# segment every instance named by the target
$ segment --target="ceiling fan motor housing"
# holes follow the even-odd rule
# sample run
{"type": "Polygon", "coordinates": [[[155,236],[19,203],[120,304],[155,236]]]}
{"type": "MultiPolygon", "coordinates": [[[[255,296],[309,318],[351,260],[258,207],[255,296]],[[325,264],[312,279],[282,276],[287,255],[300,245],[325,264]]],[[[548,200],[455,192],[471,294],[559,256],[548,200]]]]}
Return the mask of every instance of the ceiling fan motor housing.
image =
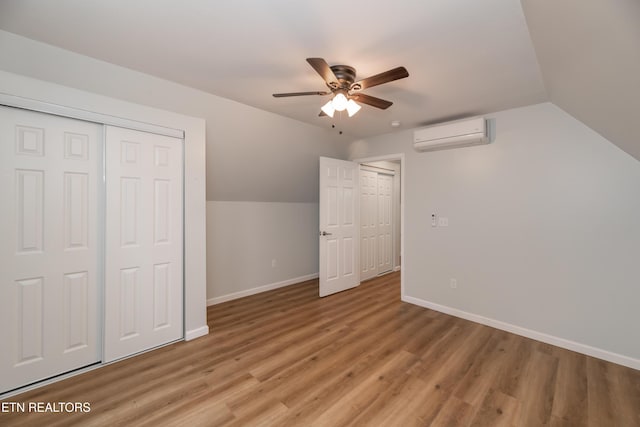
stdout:
{"type": "Polygon", "coordinates": [[[340,88],[348,90],[351,89],[351,85],[354,83],[356,75],[356,70],[352,67],[344,65],[335,65],[330,67],[338,81],[338,85],[334,87],[331,85],[327,85],[332,89],[336,89],[340,88]]]}

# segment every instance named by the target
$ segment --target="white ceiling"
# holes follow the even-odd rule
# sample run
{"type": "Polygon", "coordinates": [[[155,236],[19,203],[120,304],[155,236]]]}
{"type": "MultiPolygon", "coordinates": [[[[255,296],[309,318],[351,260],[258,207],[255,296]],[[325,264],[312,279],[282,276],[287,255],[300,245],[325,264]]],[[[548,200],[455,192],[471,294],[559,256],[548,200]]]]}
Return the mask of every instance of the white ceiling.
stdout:
{"type": "Polygon", "coordinates": [[[21,35],[79,53],[173,81],[268,111],[320,126],[329,127],[335,123],[338,129],[358,138],[392,132],[391,120],[400,120],[402,129],[460,117],[486,113],[548,100],[520,0],[399,0],[387,3],[360,0],[338,1],[255,0],[217,2],[208,0],[111,0],[107,1],[61,0],[46,2],[35,0],[1,0],[0,5],[0,28],[21,35]],[[355,117],[318,118],[318,111],[327,98],[319,97],[272,98],[271,93],[324,90],[324,83],[304,59],[308,57],[323,57],[330,65],[344,64],[356,67],[358,80],[398,66],[405,66],[410,74],[409,78],[368,89],[364,93],[393,101],[394,105],[384,111],[365,106],[355,117]]]}

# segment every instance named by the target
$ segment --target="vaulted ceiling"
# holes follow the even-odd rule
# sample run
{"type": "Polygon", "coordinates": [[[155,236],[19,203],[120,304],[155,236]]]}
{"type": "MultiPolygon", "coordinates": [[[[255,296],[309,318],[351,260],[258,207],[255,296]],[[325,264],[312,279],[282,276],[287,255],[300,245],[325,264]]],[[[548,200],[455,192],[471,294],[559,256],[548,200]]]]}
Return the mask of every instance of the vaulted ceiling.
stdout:
{"type": "Polygon", "coordinates": [[[549,99],[558,106],[593,129],[631,155],[640,160],[640,129],[638,122],[640,115],[640,0],[565,0],[561,1],[545,0],[522,0],[523,8],[525,13],[549,99]]]}
{"type": "Polygon", "coordinates": [[[333,126],[358,139],[393,131],[390,121],[398,120],[404,128],[501,110],[550,100],[640,160],[640,137],[633,121],[640,111],[640,4],[635,0],[563,0],[483,0],[400,0],[384,5],[362,0],[344,1],[245,0],[228,2],[155,0],[90,2],[81,0],[59,0],[51,3],[34,0],[3,0],[0,4],[0,29],[176,82],[281,115],[326,128],[333,126]],[[330,65],[344,64],[356,67],[358,80],[401,65],[407,68],[411,77],[368,89],[366,93],[395,102],[387,111],[366,106],[353,118],[335,115],[334,119],[317,117],[326,97],[272,98],[274,92],[321,91],[327,88],[316,72],[304,60],[308,57],[323,57],[330,65]]]}

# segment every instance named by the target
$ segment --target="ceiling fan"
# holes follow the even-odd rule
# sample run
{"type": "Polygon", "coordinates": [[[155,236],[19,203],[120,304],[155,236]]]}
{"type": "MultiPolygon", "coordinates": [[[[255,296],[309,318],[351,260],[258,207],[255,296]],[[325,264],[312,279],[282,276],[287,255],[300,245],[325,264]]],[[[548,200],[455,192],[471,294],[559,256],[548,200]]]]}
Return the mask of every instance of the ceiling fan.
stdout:
{"type": "Polygon", "coordinates": [[[355,82],[356,71],[353,67],[342,65],[329,66],[323,58],[306,58],[307,61],[324,80],[329,91],[296,92],[290,93],[277,93],[272,95],[276,97],[285,97],[315,95],[333,95],[332,99],[321,108],[320,116],[328,116],[333,117],[335,111],[342,111],[347,110],[349,117],[353,116],[361,107],[355,101],[381,109],[386,109],[391,106],[392,102],[359,92],[364,89],[408,77],[408,71],[403,67],[398,67],[387,71],[355,82]]]}

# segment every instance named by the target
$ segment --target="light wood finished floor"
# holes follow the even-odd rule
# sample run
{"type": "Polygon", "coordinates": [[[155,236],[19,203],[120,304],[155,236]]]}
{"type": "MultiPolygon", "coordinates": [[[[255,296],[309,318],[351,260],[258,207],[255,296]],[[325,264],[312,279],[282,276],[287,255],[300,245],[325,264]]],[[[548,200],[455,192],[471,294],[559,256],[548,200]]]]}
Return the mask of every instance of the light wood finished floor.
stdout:
{"type": "Polygon", "coordinates": [[[399,274],[395,273],[364,283],[356,289],[319,300],[316,280],[210,307],[208,313],[211,335],[191,342],[172,345],[8,399],[12,401],[91,402],[91,413],[65,414],[0,414],[0,425],[50,426],[55,425],[111,426],[120,425],[150,426],[169,425],[253,426],[262,425],[287,426],[408,426],[419,425],[446,426],[640,426],[640,372],[399,301],[399,274]]]}

